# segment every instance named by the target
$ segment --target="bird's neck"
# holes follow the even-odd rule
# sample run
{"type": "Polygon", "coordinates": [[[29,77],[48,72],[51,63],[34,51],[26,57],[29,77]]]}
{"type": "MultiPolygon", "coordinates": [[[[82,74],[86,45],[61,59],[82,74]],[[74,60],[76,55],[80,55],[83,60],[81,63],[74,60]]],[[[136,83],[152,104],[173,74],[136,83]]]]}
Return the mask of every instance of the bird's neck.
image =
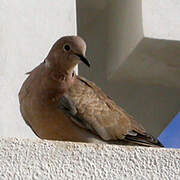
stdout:
{"type": "Polygon", "coordinates": [[[73,77],[74,72],[76,65],[77,64],[69,63],[61,63],[59,60],[58,62],[54,60],[49,59],[51,60],[48,59],[48,58],[44,61],[45,63],[45,65],[48,70],[62,75],[62,76],[69,77],[73,77]]]}
{"type": "Polygon", "coordinates": [[[48,72],[49,80],[46,82],[50,83],[56,88],[60,90],[65,91],[69,89],[73,84],[75,80],[76,76],[74,70],[75,67],[71,67],[67,68],[66,66],[60,67],[62,66],[54,66],[50,67],[46,66],[46,71],[48,72]]]}
{"type": "Polygon", "coordinates": [[[53,103],[54,104],[59,102],[59,98],[66,93],[67,90],[72,87],[73,83],[75,82],[76,76],[73,70],[68,71],[60,70],[62,69],[50,68],[45,66],[45,69],[44,66],[45,64],[40,65],[44,68],[41,68],[41,74],[39,82],[39,88],[41,101],[42,101],[44,105],[53,103]]]}

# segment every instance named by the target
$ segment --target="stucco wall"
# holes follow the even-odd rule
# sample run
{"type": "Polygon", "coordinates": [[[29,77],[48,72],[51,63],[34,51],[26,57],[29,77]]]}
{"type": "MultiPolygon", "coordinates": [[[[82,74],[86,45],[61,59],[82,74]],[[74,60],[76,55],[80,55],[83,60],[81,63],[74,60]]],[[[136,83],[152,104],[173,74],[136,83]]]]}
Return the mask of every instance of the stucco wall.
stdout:
{"type": "Polygon", "coordinates": [[[104,145],[62,142],[51,141],[12,139],[0,139],[0,179],[11,179],[15,180],[24,179],[44,179],[94,179],[114,179],[112,180],[121,179],[164,179],[171,179],[175,180],[180,179],[180,150],[172,149],[154,148],[115,146],[117,145],[104,145]]]}

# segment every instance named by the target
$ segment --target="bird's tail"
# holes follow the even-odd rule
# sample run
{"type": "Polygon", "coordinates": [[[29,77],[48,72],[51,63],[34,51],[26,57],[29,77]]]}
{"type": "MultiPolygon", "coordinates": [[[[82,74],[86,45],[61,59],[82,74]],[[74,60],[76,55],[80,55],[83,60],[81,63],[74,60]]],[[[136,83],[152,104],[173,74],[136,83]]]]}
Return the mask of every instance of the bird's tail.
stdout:
{"type": "Polygon", "coordinates": [[[136,136],[126,135],[124,141],[126,141],[135,145],[138,145],[150,147],[164,147],[159,140],[155,138],[149,134],[146,134],[148,133],[142,135],[142,134],[137,133],[137,135],[136,136]]]}

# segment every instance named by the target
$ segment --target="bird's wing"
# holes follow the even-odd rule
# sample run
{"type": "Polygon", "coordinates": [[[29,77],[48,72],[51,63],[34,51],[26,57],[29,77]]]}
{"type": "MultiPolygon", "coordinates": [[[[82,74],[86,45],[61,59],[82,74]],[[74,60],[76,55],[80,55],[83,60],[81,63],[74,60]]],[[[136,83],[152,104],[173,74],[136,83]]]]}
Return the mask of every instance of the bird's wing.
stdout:
{"type": "Polygon", "coordinates": [[[72,121],[81,127],[87,129],[91,130],[93,133],[97,134],[95,130],[91,125],[91,124],[87,122],[89,121],[84,118],[86,117],[81,116],[79,113],[77,108],[75,104],[67,94],[63,96],[60,99],[59,104],[59,108],[67,115],[72,119],[72,121]]]}
{"type": "Polygon", "coordinates": [[[119,140],[123,140],[135,142],[139,144],[145,145],[158,144],[158,141],[154,138],[146,133],[143,127],[136,121],[125,111],[120,107],[113,102],[109,97],[105,95],[105,93],[92,82],[85,79],[77,75],[77,78],[72,88],[70,88],[66,94],[60,99],[60,106],[59,104],[60,109],[70,116],[73,121],[80,126],[89,130],[98,135],[103,139],[109,141],[119,140]]]}

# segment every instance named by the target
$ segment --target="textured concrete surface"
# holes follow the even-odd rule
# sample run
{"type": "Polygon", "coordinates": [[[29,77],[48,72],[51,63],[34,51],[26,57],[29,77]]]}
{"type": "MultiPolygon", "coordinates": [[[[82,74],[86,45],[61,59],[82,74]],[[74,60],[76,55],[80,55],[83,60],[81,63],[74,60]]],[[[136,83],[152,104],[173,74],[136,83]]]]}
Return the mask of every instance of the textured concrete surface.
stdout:
{"type": "Polygon", "coordinates": [[[38,180],[51,179],[55,180],[60,179],[101,179],[105,180],[128,179],[133,179],[135,180],[140,179],[144,180],[161,179],[165,180],[170,179],[176,180],[180,178],[180,150],[172,149],[147,148],[139,147],[131,147],[107,145],[88,144],[50,141],[14,139],[0,139],[0,180],[12,179],[15,180],[24,179],[31,180],[29,179],[38,180]]]}
{"type": "Polygon", "coordinates": [[[1,101],[0,108],[0,136],[34,137],[34,135],[24,122],[21,117],[19,110],[18,96],[18,92],[23,82],[26,77],[25,73],[30,71],[44,60],[49,50],[55,41],[62,36],[76,34],[76,2],[73,0],[38,0],[38,4],[36,0],[27,1],[29,0],[2,0],[0,4],[0,97],[1,101]]]}

